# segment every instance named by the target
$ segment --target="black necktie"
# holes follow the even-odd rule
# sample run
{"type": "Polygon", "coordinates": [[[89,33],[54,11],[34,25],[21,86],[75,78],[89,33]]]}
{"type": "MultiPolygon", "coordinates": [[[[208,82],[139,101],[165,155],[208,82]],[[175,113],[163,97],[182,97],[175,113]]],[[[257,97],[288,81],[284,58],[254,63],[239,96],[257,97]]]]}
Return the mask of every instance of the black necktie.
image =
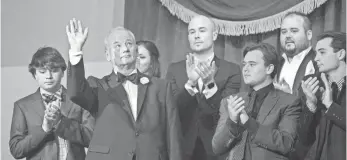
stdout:
{"type": "Polygon", "coordinates": [[[331,84],[332,92],[332,97],[334,102],[336,102],[337,98],[338,100],[339,90],[337,85],[338,84],[334,82],[331,84]]]}
{"type": "Polygon", "coordinates": [[[119,80],[117,81],[122,83],[126,81],[126,80],[130,81],[135,84],[138,84],[138,78],[139,80],[138,75],[137,73],[136,73],[126,76],[121,73],[118,72],[117,75],[118,79],[119,80]]]}

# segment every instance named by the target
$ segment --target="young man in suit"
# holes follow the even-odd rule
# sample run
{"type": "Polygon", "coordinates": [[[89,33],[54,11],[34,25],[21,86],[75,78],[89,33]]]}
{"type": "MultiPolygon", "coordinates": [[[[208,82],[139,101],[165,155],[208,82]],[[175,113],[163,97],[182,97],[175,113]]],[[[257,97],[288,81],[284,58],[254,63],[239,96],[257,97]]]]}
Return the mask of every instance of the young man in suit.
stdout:
{"type": "Polygon", "coordinates": [[[105,40],[106,54],[107,61],[110,61],[113,67],[111,74],[99,79],[95,77],[85,78],[82,54],[82,48],[87,36],[87,31],[82,32],[82,27],[80,21],[72,20],[70,23],[70,31],[67,25],[67,33],[70,45],[69,58],[68,91],[71,95],[74,102],[81,104],[84,108],[97,115],[97,121],[86,159],[93,160],[181,160],[181,136],[180,123],[177,109],[172,97],[171,85],[167,81],[153,77],[149,77],[139,72],[135,67],[137,55],[137,50],[136,41],[133,33],[122,27],[113,28],[105,40]]]}
{"type": "Polygon", "coordinates": [[[307,130],[306,133],[313,133],[307,138],[301,138],[303,141],[314,136],[314,142],[305,159],[306,160],[346,160],[346,33],[328,31],[330,32],[325,32],[318,36],[318,41],[316,45],[316,55],[315,60],[321,73],[316,76],[313,76],[302,82],[302,88],[306,102],[306,106],[303,111],[301,118],[302,124],[302,128],[307,130]],[[317,92],[322,92],[322,94],[317,94],[317,92]],[[318,98],[317,95],[321,95],[318,98]]]}
{"type": "Polygon", "coordinates": [[[278,61],[276,51],[274,47],[265,43],[263,43],[248,47],[243,52],[244,57],[242,70],[244,82],[250,86],[249,92],[242,92],[236,95],[232,95],[222,100],[220,110],[220,117],[217,128],[212,141],[213,149],[216,154],[221,154],[229,152],[228,160],[263,160],[288,159],[288,155],[294,144],[296,138],[297,126],[301,109],[300,104],[301,100],[294,96],[274,88],[273,83],[273,79],[276,73],[278,61]]]}
{"type": "Polygon", "coordinates": [[[217,30],[212,20],[204,16],[195,16],[190,22],[188,26],[188,38],[192,52],[187,55],[187,59],[170,65],[167,72],[166,79],[171,82],[176,100],[178,104],[180,118],[182,123],[182,130],[184,138],[183,144],[183,148],[185,160],[217,160],[218,156],[213,153],[211,141],[219,116],[218,111],[220,102],[222,98],[229,94],[233,94],[239,92],[241,78],[239,66],[233,63],[218,58],[214,52],[214,42],[217,38],[217,30]]]}
{"type": "Polygon", "coordinates": [[[66,69],[66,65],[64,60],[60,53],[55,49],[50,47],[44,47],[37,50],[37,52],[33,55],[31,63],[29,65],[29,71],[38,83],[39,88],[36,92],[25,97],[15,102],[14,105],[9,144],[11,153],[15,159],[25,158],[28,160],[40,159],[59,160],[85,160],[85,152],[84,148],[89,146],[93,131],[95,121],[88,111],[73,103],[66,97],[66,90],[60,83],[66,69]]]}
{"type": "Polygon", "coordinates": [[[275,87],[280,89],[291,94],[298,95],[298,90],[300,86],[300,83],[304,76],[318,72],[317,66],[314,61],[315,54],[314,50],[311,45],[312,35],[312,26],[311,22],[307,16],[301,13],[297,12],[290,12],[283,18],[280,30],[280,46],[282,52],[282,56],[280,60],[277,78],[274,80],[278,83],[274,83],[275,87]]]}

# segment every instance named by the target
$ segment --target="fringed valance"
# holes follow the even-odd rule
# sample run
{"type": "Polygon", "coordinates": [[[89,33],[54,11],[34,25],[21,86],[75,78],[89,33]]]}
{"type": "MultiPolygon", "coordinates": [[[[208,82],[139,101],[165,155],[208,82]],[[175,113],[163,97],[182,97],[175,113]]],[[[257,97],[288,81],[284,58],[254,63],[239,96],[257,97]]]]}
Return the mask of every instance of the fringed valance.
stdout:
{"type": "MultiPolygon", "coordinates": [[[[212,18],[217,26],[218,28],[219,34],[231,36],[235,36],[255,34],[267,32],[272,31],[280,27],[281,22],[285,14],[292,11],[301,12],[305,14],[308,14],[326,2],[328,0],[304,0],[285,10],[275,14],[262,18],[258,19],[241,21],[239,20],[235,21],[212,18]]],[[[160,0],[163,6],[164,6],[168,9],[170,13],[177,17],[181,20],[187,23],[191,20],[191,18],[198,14],[197,12],[191,10],[179,3],[175,0],[160,0]]],[[[232,19],[232,17],[229,18],[232,19]]]]}

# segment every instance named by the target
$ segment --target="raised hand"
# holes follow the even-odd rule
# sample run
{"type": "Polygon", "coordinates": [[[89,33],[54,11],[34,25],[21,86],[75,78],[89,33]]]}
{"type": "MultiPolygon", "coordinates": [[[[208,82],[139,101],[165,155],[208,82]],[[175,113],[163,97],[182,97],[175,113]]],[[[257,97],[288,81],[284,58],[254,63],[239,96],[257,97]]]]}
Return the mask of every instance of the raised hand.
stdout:
{"type": "Polygon", "coordinates": [[[316,77],[313,78],[311,77],[306,80],[307,81],[302,81],[301,85],[303,92],[304,93],[306,97],[306,101],[307,107],[308,107],[310,111],[315,112],[317,107],[317,101],[316,92],[318,91],[319,87],[319,82],[316,77]]]}
{"type": "Polygon", "coordinates": [[[200,62],[197,66],[195,70],[198,73],[202,80],[204,84],[210,84],[208,83],[214,82],[214,77],[217,69],[216,68],[215,63],[213,60],[211,67],[208,63],[204,62],[200,62]]]}
{"type": "Polygon", "coordinates": [[[186,70],[188,78],[189,83],[191,83],[191,85],[195,86],[197,82],[198,79],[200,78],[199,75],[195,70],[197,61],[196,61],[194,57],[190,52],[186,57],[186,70]]]}
{"type": "Polygon", "coordinates": [[[332,89],[329,83],[325,74],[326,73],[321,73],[321,78],[325,86],[325,89],[322,96],[322,102],[326,107],[328,110],[329,108],[333,102],[332,91],[332,89]]]}
{"type": "Polygon", "coordinates": [[[69,25],[66,26],[66,32],[70,46],[70,50],[74,52],[78,52],[82,51],[83,46],[87,38],[88,32],[88,28],[86,28],[83,30],[80,19],[77,22],[75,18],[71,20],[70,21],[69,25]]]}
{"type": "Polygon", "coordinates": [[[234,96],[230,96],[230,98],[229,96],[227,100],[228,106],[228,110],[230,119],[236,123],[238,122],[240,115],[242,111],[243,109],[244,111],[245,106],[243,104],[246,102],[241,98],[243,97],[234,96]]]}

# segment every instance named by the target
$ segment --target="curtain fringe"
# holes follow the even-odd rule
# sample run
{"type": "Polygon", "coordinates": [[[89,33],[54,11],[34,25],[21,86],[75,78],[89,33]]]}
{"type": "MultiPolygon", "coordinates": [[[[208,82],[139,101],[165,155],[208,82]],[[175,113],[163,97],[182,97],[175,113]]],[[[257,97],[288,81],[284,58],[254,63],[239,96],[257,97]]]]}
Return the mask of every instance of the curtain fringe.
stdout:
{"type": "MultiPolygon", "coordinates": [[[[255,20],[247,21],[230,21],[212,18],[216,25],[220,34],[230,36],[235,36],[255,34],[267,32],[272,31],[280,27],[283,17],[289,12],[300,12],[306,14],[308,14],[329,0],[305,0],[286,10],[271,16],[255,20]]],[[[198,14],[186,8],[174,0],[160,0],[163,6],[167,8],[172,15],[176,16],[184,22],[189,23],[192,18],[198,14]]]]}

